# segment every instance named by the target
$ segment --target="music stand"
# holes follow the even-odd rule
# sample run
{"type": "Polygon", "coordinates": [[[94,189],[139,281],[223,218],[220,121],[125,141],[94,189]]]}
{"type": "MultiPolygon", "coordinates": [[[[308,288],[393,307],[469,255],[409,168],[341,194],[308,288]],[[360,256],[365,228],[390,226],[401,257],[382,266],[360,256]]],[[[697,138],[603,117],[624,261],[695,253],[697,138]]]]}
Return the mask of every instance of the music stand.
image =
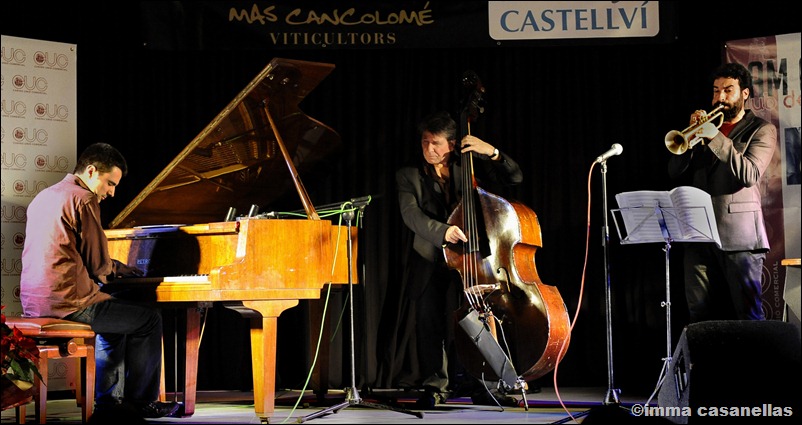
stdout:
{"type": "Polygon", "coordinates": [[[672,345],[670,281],[670,254],[671,244],[675,242],[714,242],[721,246],[709,195],[696,200],[702,205],[694,206],[673,207],[661,206],[672,201],[666,199],[667,192],[641,192],[622,193],[616,196],[620,205],[628,205],[628,197],[642,202],[644,194],[654,193],[656,197],[652,200],[645,202],[641,206],[627,207],[611,210],[622,245],[663,242],[665,255],[665,300],[660,303],[666,310],[666,355],[654,390],[644,405],[648,406],[659,390],[668,373],[673,354],[672,345]],[[623,219],[623,227],[618,220],[618,215],[623,219]]]}
{"type": "Polygon", "coordinates": [[[354,324],[353,289],[352,266],[351,268],[353,252],[351,230],[351,222],[354,218],[356,209],[359,209],[360,215],[369,201],[361,202],[358,200],[353,199],[343,205],[343,218],[347,227],[347,250],[348,280],[349,296],[348,301],[350,313],[350,349],[351,371],[351,387],[346,390],[346,398],[344,402],[338,404],[317,412],[305,416],[298,419],[296,423],[302,423],[315,418],[338,412],[344,408],[351,406],[363,406],[391,410],[413,415],[419,418],[423,418],[423,413],[409,410],[403,408],[385,405],[366,401],[360,397],[359,393],[356,387],[355,368],[355,347],[354,324]]]}

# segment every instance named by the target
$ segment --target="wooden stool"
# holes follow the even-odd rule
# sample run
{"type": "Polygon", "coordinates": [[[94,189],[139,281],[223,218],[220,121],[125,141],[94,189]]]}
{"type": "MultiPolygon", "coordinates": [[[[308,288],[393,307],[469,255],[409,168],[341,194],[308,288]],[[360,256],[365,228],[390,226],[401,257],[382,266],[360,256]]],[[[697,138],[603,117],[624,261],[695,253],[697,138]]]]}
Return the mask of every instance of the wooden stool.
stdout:
{"type": "MultiPolygon", "coordinates": [[[[48,375],[48,359],[71,358],[80,358],[80,375],[76,385],[76,403],[82,410],[82,422],[87,422],[91,416],[94,404],[95,374],[95,352],[94,348],[95,334],[90,325],[67,320],[48,318],[6,317],[6,323],[11,328],[17,327],[25,336],[35,339],[39,353],[39,359],[36,365],[43,379],[35,378],[34,386],[37,390],[34,397],[36,422],[40,424],[46,424],[47,381],[48,375]]],[[[26,405],[15,407],[17,423],[22,424],[26,422],[26,405]]]]}

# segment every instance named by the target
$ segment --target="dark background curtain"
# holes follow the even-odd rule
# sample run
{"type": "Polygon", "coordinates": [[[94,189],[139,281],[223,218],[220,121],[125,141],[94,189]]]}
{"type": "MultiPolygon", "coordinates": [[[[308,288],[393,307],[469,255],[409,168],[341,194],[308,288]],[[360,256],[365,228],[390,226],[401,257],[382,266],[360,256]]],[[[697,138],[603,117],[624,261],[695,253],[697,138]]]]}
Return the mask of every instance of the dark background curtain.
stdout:
{"type": "MultiPolygon", "coordinates": [[[[544,242],[535,259],[542,282],[558,287],[572,320],[581,302],[568,353],[559,368],[558,383],[567,386],[607,386],[607,359],[602,232],[602,174],[599,166],[590,168],[596,157],[618,142],[624,153],[607,161],[608,210],[616,207],[614,194],[635,190],[666,190],[687,182],[669,181],[665,168],[670,155],[662,141],[667,131],[686,127],[691,110],[710,109],[710,71],[721,62],[724,41],[800,31],[798,18],[778,2],[751,2],[746,9],[727,2],[676,3],[675,39],[668,43],[439,49],[287,50],[144,49],[143,34],[149,34],[134,7],[113,12],[119,3],[102,7],[105,20],[86,13],[84,3],[62,2],[41,6],[4,3],[4,35],[78,44],[78,151],[95,142],[111,142],[127,156],[130,170],[114,198],[103,202],[104,221],[110,222],[274,56],[331,63],[337,67],[301,104],[302,111],[334,128],[342,136],[343,150],[330,159],[331,174],[325,179],[304,182],[314,203],[321,205],[367,195],[373,197],[359,225],[358,250],[360,271],[355,291],[357,376],[359,386],[382,387],[377,377],[389,322],[398,307],[402,251],[401,222],[396,201],[394,170],[421,153],[414,126],[425,114],[440,109],[455,111],[460,102],[460,77],[465,70],[474,70],[486,86],[486,107],[473,132],[515,158],[524,171],[525,182],[514,190],[513,197],[533,209],[539,217],[544,242]],[[588,228],[590,233],[587,268],[584,264],[588,228]]],[[[612,293],[612,326],[616,387],[631,392],[648,392],[654,387],[666,352],[665,300],[666,266],[662,244],[621,246],[612,220],[609,264],[612,293]]],[[[202,390],[251,390],[248,320],[216,304],[210,311],[202,342],[198,388],[202,390]]],[[[309,302],[284,312],[279,323],[278,388],[302,388],[316,347],[308,340],[316,326],[308,320],[309,302]]],[[[331,343],[332,388],[350,386],[346,288],[336,288],[328,308],[335,337],[331,343]]],[[[671,247],[671,289],[673,343],[687,320],[681,278],[681,245],[671,247]]],[[[166,325],[171,332],[175,314],[165,309],[166,325]]],[[[552,373],[535,382],[550,387],[552,373]]],[[[172,360],[167,361],[168,378],[173,374],[172,360]]],[[[168,360],[174,350],[168,336],[168,360]]]]}

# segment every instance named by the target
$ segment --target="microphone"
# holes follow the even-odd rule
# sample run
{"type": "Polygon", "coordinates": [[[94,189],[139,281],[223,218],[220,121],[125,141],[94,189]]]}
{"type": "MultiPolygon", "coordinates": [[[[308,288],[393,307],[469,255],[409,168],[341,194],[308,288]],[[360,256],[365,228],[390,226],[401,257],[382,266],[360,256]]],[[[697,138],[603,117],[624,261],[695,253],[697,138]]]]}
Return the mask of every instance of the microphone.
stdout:
{"type": "Polygon", "coordinates": [[[618,155],[622,153],[623,149],[622,145],[616,143],[611,146],[610,149],[598,157],[595,162],[600,163],[604,162],[610,157],[618,155]]]}

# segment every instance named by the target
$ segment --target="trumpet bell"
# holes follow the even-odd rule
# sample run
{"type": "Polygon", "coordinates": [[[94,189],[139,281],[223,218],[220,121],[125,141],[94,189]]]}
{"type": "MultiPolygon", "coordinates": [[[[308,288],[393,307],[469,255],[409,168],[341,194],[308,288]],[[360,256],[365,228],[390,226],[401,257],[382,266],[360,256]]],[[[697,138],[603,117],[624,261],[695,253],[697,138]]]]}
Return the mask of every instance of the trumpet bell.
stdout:
{"type": "Polygon", "coordinates": [[[665,144],[668,150],[672,153],[676,155],[680,155],[686,152],[689,145],[688,141],[683,133],[677,130],[672,130],[667,133],[665,137],[665,144]]]}
{"type": "Polygon", "coordinates": [[[668,150],[674,154],[679,155],[683,154],[689,149],[693,148],[697,144],[703,142],[703,138],[694,134],[704,126],[712,125],[716,128],[720,128],[723,123],[723,112],[724,104],[721,104],[707,114],[706,112],[699,122],[693,124],[681,131],[675,130],[669,131],[665,137],[665,144],[668,150]],[[718,120],[717,124],[714,120],[718,120]]]}

